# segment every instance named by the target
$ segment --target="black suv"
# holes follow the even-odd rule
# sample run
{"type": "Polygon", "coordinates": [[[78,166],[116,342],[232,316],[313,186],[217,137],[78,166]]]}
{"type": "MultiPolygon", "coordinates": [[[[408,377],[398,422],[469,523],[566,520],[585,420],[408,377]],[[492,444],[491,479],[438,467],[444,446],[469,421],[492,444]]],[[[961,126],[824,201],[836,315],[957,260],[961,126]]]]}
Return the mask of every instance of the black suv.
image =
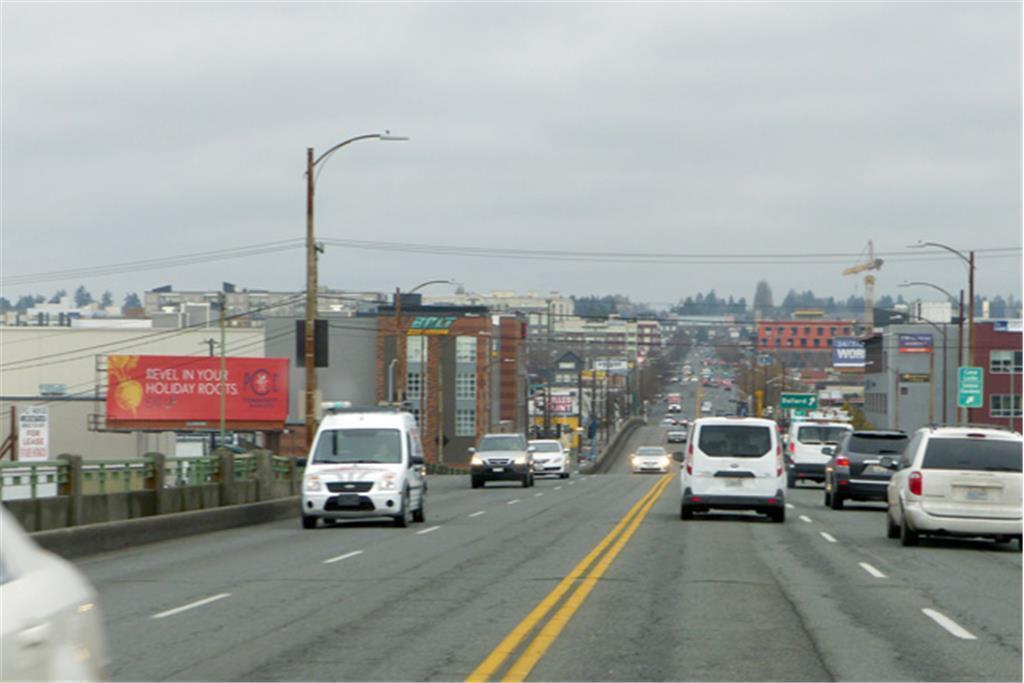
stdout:
{"type": "Polygon", "coordinates": [[[871,431],[854,431],[845,436],[838,446],[823,446],[822,453],[833,456],[825,466],[825,489],[824,504],[835,510],[842,509],[845,500],[878,501],[887,501],[887,486],[893,471],[881,465],[882,456],[898,456],[903,452],[910,438],[904,431],[875,430],[871,431]]]}

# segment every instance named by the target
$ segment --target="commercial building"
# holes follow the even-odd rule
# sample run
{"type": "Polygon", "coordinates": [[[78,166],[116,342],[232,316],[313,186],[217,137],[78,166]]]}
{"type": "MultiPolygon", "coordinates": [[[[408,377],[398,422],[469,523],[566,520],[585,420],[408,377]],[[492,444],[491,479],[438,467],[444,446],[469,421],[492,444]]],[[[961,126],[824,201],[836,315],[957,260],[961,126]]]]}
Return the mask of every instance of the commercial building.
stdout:
{"type": "Polygon", "coordinates": [[[757,326],[757,350],[766,352],[775,350],[790,351],[826,351],[831,349],[833,339],[837,337],[849,337],[853,335],[855,323],[849,320],[794,319],[792,320],[760,320],[757,326]]]}
{"type": "Polygon", "coordinates": [[[415,298],[403,295],[400,315],[393,305],[381,306],[377,314],[376,367],[376,398],[378,402],[399,403],[407,406],[417,420],[428,462],[465,465],[469,459],[468,448],[474,445],[481,434],[494,431],[525,432],[528,379],[525,362],[526,320],[521,316],[493,313],[484,306],[434,306],[418,304],[415,298]]]}
{"type": "Polygon", "coordinates": [[[422,299],[423,305],[466,307],[485,307],[493,314],[522,314],[527,322],[528,332],[531,337],[549,333],[554,322],[571,317],[574,313],[574,303],[572,299],[561,295],[557,292],[542,293],[528,292],[521,294],[510,291],[493,291],[487,294],[464,292],[461,288],[452,293],[434,294],[423,294],[422,299]]]}
{"type": "Polygon", "coordinates": [[[1022,320],[1001,320],[975,323],[974,354],[972,365],[983,368],[983,407],[969,409],[969,422],[1001,425],[1019,431],[1022,427],[1022,375],[1022,320]]]}

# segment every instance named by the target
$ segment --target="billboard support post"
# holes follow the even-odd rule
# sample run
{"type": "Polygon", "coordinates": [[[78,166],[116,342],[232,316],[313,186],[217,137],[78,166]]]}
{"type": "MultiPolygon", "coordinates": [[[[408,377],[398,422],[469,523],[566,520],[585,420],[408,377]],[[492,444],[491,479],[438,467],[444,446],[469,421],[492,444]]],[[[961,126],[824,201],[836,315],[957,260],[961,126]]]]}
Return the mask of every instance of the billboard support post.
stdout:
{"type": "Polygon", "coordinates": [[[220,292],[218,297],[220,305],[219,328],[220,326],[220,384],[219,417],[219,446],[222,447],[226,444],[226,366],[226,342],[225,319],[226,297],[225,292],[220,292]]]}

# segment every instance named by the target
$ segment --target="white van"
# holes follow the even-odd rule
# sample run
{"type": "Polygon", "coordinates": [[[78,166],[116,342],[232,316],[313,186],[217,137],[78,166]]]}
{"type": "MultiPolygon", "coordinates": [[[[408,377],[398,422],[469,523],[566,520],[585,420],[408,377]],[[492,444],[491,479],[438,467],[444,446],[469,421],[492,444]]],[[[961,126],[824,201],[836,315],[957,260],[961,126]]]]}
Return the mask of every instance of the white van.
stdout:
{"type": "Polygon", "coordinates": [[[824,446],[836,446],[854,429],[849,423],[823,420],[807,420],[793,421],[789,429],[787,441],[787,488],[794,488],[799,480],[803,479],[824,483],[825,479],[825,468],[832,456],[821,452],[824,446]]]}
{"type": "Polygon", "coordinates": [[[1004,543],[1016,539],[1020,551],[1024,532],[1022,497],[1022,463],[1024,459],[1024,442],[1020,434],[1002,429],[967,426],[924,427],[916,432],[902,455],[882,458],[882,465],[895,470],[887,489],[887,534],[889,538],[900,538],[902,545],[916,545],[921,534],[988,537],[1004,543]]]}
{"type": "Polygon", "coordinates": [[[675,453],[676,459],[683,463],[681,479],[682,498],[680,514],[681,519],[692,519],[694,512],[706,512],[711,509],[752,510],[768,515],[774,522],[785,522],[785,508],[783,485],[784,471],[781,446],[775,423],[767,419],[751,418],[715,417],[698,419],[693,423],[686,453],[675,453]]]}
{"type": "Polygon", "coordinates": [[[393,408],[349,408],[328,404],[330,411],[322,420],[307,460],[302,486],[301,517],[303,529],[313,529],[320,518],[330,523],[343,519],[383,517],[392,519],[396,526],[405,527],[410,521],[421,522],[425,520],[425,481],[422,471],[424,459],[419,433],[412,415],[393,408]]]}

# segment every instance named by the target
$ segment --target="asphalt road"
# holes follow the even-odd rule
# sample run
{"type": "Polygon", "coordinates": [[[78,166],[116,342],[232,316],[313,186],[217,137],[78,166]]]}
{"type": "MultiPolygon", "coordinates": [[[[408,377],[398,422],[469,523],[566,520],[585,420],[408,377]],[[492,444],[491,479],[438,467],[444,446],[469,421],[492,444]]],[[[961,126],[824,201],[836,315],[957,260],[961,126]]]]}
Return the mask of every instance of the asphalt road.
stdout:
{"type": "Polygon", "coordinates": [[[635,431],[608,474],[539,480],[533,489],[503,484],[472,491],[467,477],[431,477],[426,523],[399,530],[384,522],[356,522],[304,531],[295,520],[207,534],[98,556],[77,562],[98,588],[108,624],[114,680],[460,681],[489,666],[488,680],[523,674],[528,680],[858,680],[1021,680],[1021,556],[1014,548],[980,541],[925,541],[908,549],[886,538],[880,505],[852,505],[840,512],[823,507],[821,488],[802,487],[788,494],[788,520],[781,526],[747,513],[709,515],[680,521],[678,476],[629,475],[625,454],[640,444],[663,444],[666,428],[653,424],[635,431]]]}

